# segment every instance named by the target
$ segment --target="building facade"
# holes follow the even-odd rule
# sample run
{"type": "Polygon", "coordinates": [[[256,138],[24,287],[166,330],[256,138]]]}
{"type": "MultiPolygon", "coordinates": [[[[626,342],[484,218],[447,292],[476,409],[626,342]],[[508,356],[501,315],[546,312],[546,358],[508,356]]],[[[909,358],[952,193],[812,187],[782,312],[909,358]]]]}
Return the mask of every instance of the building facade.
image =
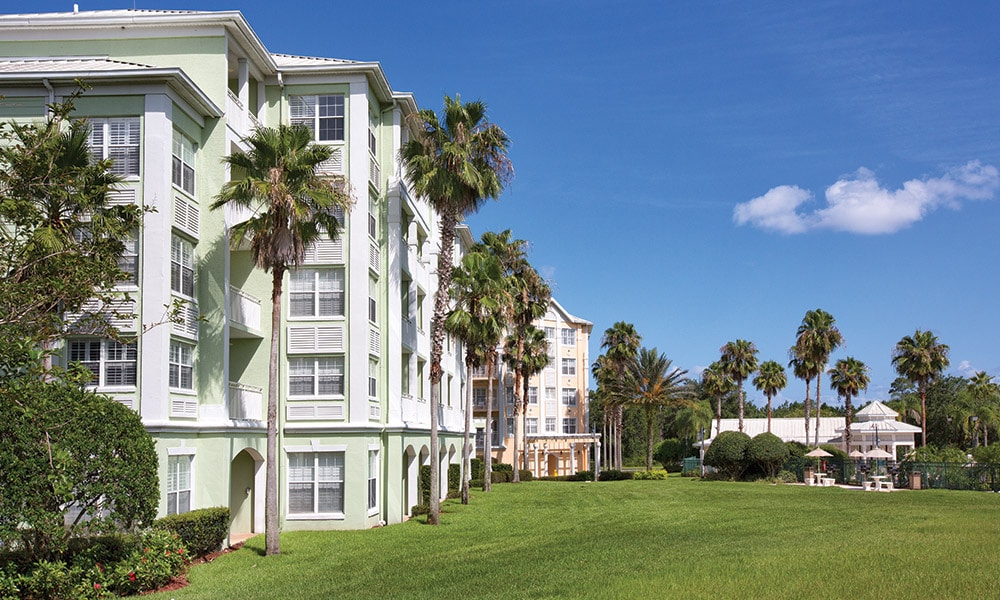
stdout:
{"type": "MultiPolygon", "coordinates": [[[[533,376],[529,382],[527,410],[524,416],[524,438],[518,445],[522,456],[517,465],[532,471],[534,476],[571,474],[590,468],[590,452],[599,442],[599,435],[589,431],[587,392],[589,385],[588,341],[594,324],[569,313],[553,298],[544,317],[533,324],[545,332],[550,358],[549,364],[540,374],[533,376]]],[[[514,464],[514,376],[500,360],[494,374],[493,431],[491,438],[492,461],[514,464]]],[[[473,372],[473,414],[476,426],[477,455],[482,456],[485,443],[486,403],[489,382],[484,368],[473,372]]]]}
{"type": "MultiPolygon", "coordinates": [[[[434,212],[406,183],[396,154],[411,133],[408,118],[418,111],[413,96],[391,89],[379,64],[269,53],[239,12],[113,10],[0,16],[0,119],[43,119],[48,105],[77,90],[76,79],[89,85],[73,113],[91,123],[91,152],[115,160],[113,169],[126,179],[111,201],[151,207],[122,262],[132,276],[119,287],[129,298],[116,308],[135,317],[113,317],[126,342],[68,334],[61,349],[64,361],[79,361],[94,371],[93,386],[137,411],[157,444],[161,487],[160,516],[208,506],[229,506],[234,536],[263,531],[265,412],[270,335],[271,275],[255,268],[248,247],[230,248],[229,228],[250,216],[230,210],[210,210],[209,206],[231,175],[221,160],[234,151],[248,149],[244,140],[258,125],[303,124],[333,152],[321,173],[347,178],[355,201],[340,235],[309,247],[304,265],[286,275],[281,310],[281,347],[279,359],[279,511],[282,529],[360,528],[402,521],[418,501],[419,466],[429,464],[430,324],[439,236],[434,212]],[[169,321],[166,310],[180,305],[179,320],[169,321]]],[[[462,427],[462,349],[455,344],[445,349],[440,421],[442,478],[459,459],[462,427]]],[[[458,235],[457,260],[473,241],[465,228],[458,235]]]]}

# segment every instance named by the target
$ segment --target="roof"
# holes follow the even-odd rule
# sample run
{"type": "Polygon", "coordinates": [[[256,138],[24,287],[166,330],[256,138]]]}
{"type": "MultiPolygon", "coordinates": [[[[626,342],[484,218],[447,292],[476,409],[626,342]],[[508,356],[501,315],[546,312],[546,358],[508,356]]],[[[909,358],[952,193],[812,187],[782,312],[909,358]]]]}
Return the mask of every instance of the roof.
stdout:
{"type": "Polygon", "coordinates": [[[576,324],[582,325],[585,327],[588,334],[592,333],[593,323],[579,317],[575,316],[570,313],[553,297],[550,300],[550,305],[561,313],[566,321],[576,324]]]}
{"type": "Polygon", "coordinates": [[[856,416],[859,421],[894,421],[899,413],[876,399],[862,409],[856,412],[856,416]]]}
{"type": "MultiPolygon", "coordinates": [[[[785,441],[796,441],[813,446],[813,442],[806,440],[805,422],[803,417],[771,418],[771,433],[785,441]]],[[[842,438],[838,427],[842,429],[844,424],[844,417],[820,417],[819,434],[820,443],[829,443],[842,438]]],[[[767,418],[745,418],[743,431],[751,437],[767,432],[767,418]]],[[[737,431],[739,426],[739,419],[733,418],[723,418],[721,422],[721,431],[737,431]]],[[[816,418],[811,416],[810,421],[809,440],[814,440],[816,435],[816,418]]],[[[706,446],[710,445],[717,427],[717,422],[714,418],[711,425],[711,438],[706,439],[706,446]]]]}
{"type": "Polygon", "coordinates": [[[0,73],[29,73],[36,76],[45,73],[59,74],[85,72],[97,72],[134,71],[138,69],[154,69],[151,65],[114,60],[102,57],[49,57],[45,58],[8,58],[0,59],[0,73]]]}
{"type": "Polygon", "coordinates": [[[292,55],[276,53],[272,53],[272,57],[279,68],[294,67],[319,66],[327,66],[333,64],[359,64],[358,61],[343,59],[292,55]]]}

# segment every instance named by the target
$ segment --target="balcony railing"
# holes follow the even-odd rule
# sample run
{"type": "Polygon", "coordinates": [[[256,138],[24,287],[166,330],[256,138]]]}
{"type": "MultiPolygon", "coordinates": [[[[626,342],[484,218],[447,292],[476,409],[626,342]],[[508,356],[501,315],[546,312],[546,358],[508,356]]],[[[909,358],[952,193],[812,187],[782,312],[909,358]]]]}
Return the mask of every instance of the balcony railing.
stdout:
{"type": "Polygon", "coordinates": [[[235,287],[230,286],[230,321],[234,324],[240,325],[248,329],[255,331],[260,331],[261,327],[261,304],[259,299],[235,287]]]}
{"type": "Polygon", "coordinates": [[[262,389],[257,387],[234,382],[230,382],[229,389],[229,418],[239,420],[262,420],[263,410],[263,396],[262,389]]]}
{"type": "Polygon", "coordinates": [[[227,90],[227,94],[225,110],[227,122],[236,132],[242,136],[248,136],[259,124],[257,118],[242,104],[237,96],[231,90],[227,90]]]}

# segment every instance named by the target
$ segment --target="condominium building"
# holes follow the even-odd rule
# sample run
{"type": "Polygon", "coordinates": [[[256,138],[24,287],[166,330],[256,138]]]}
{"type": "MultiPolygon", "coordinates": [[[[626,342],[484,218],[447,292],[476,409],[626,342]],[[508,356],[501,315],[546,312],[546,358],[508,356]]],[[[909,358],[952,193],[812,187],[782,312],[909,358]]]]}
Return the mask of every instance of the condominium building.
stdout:
{"type": "MultiPolygon", "coordinates": [[[[305,264],[286,275],[281,310],[278,432],[279,512],[282,529],[360,528],[402,521],[418,501],[419,466],[429,464],[429,334],[439,236],[434,211],[406,184],[397,154],[411,133],[409,118],[418,111],[413,95],[392,90],[379,63],[270,53],[239,12],[112,10],[68,13],[0,15],[0,119],[44,119],[47,104],[61,101],[83,81],[90,87],[76,103],[75,115],[90,122],[92,153],[115,160],[113,169],[125,179],[110,200],[152,207],[122,260],[132,276],[119,287],[130,299],[121,301],[134,318],[114,317],[125,342],[68,334],[61,348],[64,361],[79,361],[93,371],[92,386],[137,411],[155,440],[161,485],[160,516],[213,505],[231,508],[233,535],[262,532],[266,443],[264,415],[269,365],[271,275],[255,267],[248,247],[231,248],[229,230],[250,215],[208,207],[231,176],[221,159],[234,151],[249,149],[244,141],[258,125],[304,124],[333,154],[322,166],[323,175],[346,177],[355,200],[340,235],[307,248],[305,264]],[[165,322],[166,306],[181,305],[180,321],[165,322]]],[[[442,479],[450,462],[459,462],[462,427],[462,348],[453,344],[444,350],[440,416],[442,479]]],[[[473,242],[468,230],[460,227],[455,258],[473,242]]]]}
{"type": "MultiPolygon", "coordinates": [[[[590,468],[590,451],[598,445],[600,435],[589,431],[587,392],[589,385],[588,340],[594,324],[569,313],[553,298],[545,315],[533,324],[545,332],[550,360],[544,371],[530,378],[522,441],[518,444],[522,456],[518,466],[531,470],[534,476],[551,475],[568,475],[590,468]]],[[[491,439],[492,461],[514,464],[514,376],[501,360],[494,373],[493,432],[491,439]]],[[[477,431],[477,454],[482,457],[485,443],[486,415],[486,402],[489,385],[486,369],[481,368],[473,372],[473,413],[477,431]]]]}

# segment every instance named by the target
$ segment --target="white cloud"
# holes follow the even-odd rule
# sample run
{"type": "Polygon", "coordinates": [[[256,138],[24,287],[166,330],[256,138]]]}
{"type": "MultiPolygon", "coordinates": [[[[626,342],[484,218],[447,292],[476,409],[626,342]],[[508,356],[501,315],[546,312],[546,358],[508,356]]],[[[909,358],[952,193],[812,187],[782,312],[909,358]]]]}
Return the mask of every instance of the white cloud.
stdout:
{"type": "Polygon", "coordinates": [[[880,185],[870,170],[861,167],[853,176],[843,178],[828,187],[825,194],[826,206],[809,213],[799,212],[800,205],[812,199],[812,193],[795,186],[781,186],[773,188],[764,195],[738,205],[734,208],[733,219],[739,225],[749,224],[763,229],[791,234],[823,229],[865,234],[894,233],[919,221],[930,212],[941,206],[958,209],[964,200],[981,200],[993,198],[1000,187],[1000,173],[996,167],[973,161],[961,167],[950,170],[941,177],[909,180],[898,190],[888,190],[880,185]]]}
{"type": "Polygon", "coordinates": [[[964,376],[969,377],[975,374],[979,370],[974,368],[970,361],[966,360],[962,360],[956,367],[957,371],[964,376]]]}

